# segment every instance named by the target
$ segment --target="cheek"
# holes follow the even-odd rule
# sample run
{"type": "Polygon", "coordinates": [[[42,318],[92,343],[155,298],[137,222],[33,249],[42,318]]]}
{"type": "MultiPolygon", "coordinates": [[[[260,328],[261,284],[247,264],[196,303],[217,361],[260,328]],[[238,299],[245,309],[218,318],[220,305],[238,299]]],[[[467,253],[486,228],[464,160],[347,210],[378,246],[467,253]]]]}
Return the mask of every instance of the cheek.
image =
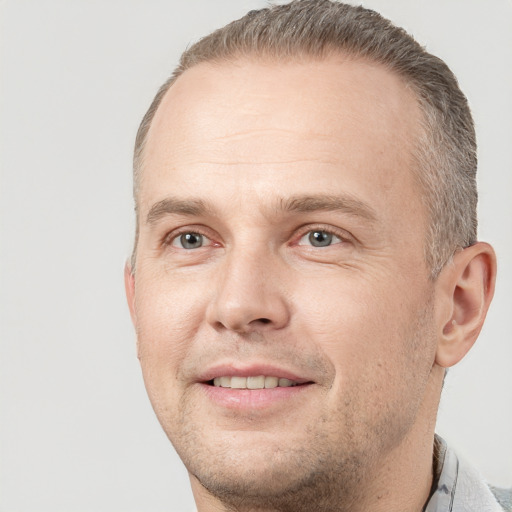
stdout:
{"type": "Polygon", "coordinates": [[[419,317],[428,302],[427,293],[421,294],[412,286],[395,279],[357,279],[346,272],[341,278],[319,279],[314,283],[304,282],[296,290],[295,303],[302,305],[298,315],[302,324],[300,329],[324,354],[332,363],[336,370],[334,386],[339,390],[359,383],[369,395],[380,396],[384,391],[380,388],[400,387],[404,370],[408,371],[415,357],[424,356],[427,349],[426,336],[418,336],[417,329],[424,330],[424,326],[418,327],[419,317]],[[388,381],[388,386],[381,386],[388,381]]]}
{"type": "Polygon", "coordinates": [[[156,378],[160,375],[163,379],[176,378],[180,365],[190,349],[190,344],[204,319],[206,303],[203,290],[196,286],[186,286],[178,279],[174,279],[167,275],[148,278],[142,274],[136,284],[135,306],[137,315],[137,326],[138,354],[144,373],[149,373],[156,378]]]}
{"type": "Polygon", "coordinates": [[[200,292],[196,287],[184,287],[166,275],[149,277],[141,272],[136,283],[135,305],[137,316],[137,335],[138,355],[147,392],[158,419],[167,433],[179,428],[180,402],[185,391],[180,379],[180,371],[191,350],[192,342],[204,317],[204,301],[200,292]]]}
{"type": "Polygon", "coordinates": [[[354,447],[360,446],[360,433],[364,431],[366,438],[373,439],[372,450],[379,443],[388,448],[398,443],[411,427],[418,413],[427,383],[432,361],[431,313],[428,309],[428,298],[408,302],[410,297],[402,297],[396,290],[386,294],[386,286],[379,287],[375,281],[372,287],[354,286],[339,282],[335,292],[317,293],[309,303],[308,321],[306,330],[332,364],[335,369],[333,379],[329,384],[326,424],[331,425],[333,435],[344,435],[354,447]],[[344,432],[339,433],[339,424],[345,425],[344,432]]]}
{"type": "Polygon", "coordinates": [[[335,359],[348,357],[351,353],[356,354],[367,350],[371,347],[380,352],[379,340],[386,336],[384,330],[391,316],[395,321],[390,322],[392,326],[398,318],[390,309],[389,305],[392,300],[389,296],[384,297],[375,281],[366,286],[364,281],[339,271],[339,276],[328,276],[322,279],[303,281],[296,286],[293,300],[297,310],[297,320],[301,322],[313,341],[322,345],[323,349],[335,359]]]}

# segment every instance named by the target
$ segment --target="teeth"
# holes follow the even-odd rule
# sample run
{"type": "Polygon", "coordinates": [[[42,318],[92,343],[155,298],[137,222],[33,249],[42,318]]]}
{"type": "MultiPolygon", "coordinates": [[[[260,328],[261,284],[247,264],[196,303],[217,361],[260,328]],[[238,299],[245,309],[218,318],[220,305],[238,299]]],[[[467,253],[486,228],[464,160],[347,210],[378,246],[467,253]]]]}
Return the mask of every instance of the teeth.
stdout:
{"type": "Polygon", "coordinates": [[[243,389],[247,387],[247,378],[243,377],[232,377],[231,380],[231,388],[238,389],[243,389]]]}
{"type": "Polygon", "coordinates": [[[231,387],[231,378],[229,377],[221,377],[216,380],[218,380],[221,382],[217,385],[219,385],[222,387],[231,387]]]}
{"type": "Polygon", "coordinates": [[[263,389],[265,386],[265,377],[263,376],[260,376],[256,377],[247,377],[247,388],[250,389],[263,389]]]}
{"type": "Polygon", "coordinates": [[[274,388],[278,386],[278,381],[280,380],[276,377],[267,376],[266,378],[265,376],[265,388],[269,389],[270,388],[274,388]]]}
{"type": "Polygon", "coordinates": [[[270,389],[278,387],[289,387],[296,386],[297,382],[285,378],[281,378],[270,376],[256,376],[242,377],[234,376],[232,377],[226,376],[216,377],[213,381],[214,386],[236,389],[270,389]]]}

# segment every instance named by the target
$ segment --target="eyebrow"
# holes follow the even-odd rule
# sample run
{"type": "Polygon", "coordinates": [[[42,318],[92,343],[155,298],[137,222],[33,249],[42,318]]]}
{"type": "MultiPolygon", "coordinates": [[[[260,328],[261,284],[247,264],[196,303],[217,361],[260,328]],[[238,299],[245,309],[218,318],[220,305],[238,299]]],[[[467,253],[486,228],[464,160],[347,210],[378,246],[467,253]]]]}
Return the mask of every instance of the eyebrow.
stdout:
{"type": "Polygon", "coordinates": [[[318,211],[340,211],[351,216],[360,217],[368,221],[376,222],[377,218],[377,214],[372,207],[360,200],[349,195],[344,194],[342,195],[309,195],[293,196],[279,201],[279,209],[283,211],[304,213],[318,211]]]}
{"type": "Polygon", "coordinates": [[[200,199],[190,199],[182,200],[172,197],[168,197],[154,204],[150,209],[146,218],[146,222],[149,224],[154,224],[162,218],[169,215],[175,214],[189,216],[199,216],[209,214],[211,214],[213,209],[204,201],[200,199]]]}
{"type": "MultiPolygon", "coordinates": [[[[359,217],[371,222],[376,222],[377,216],[374,209],[360,200],[349,195],[322,195],[300,195],[277,199],[275,207],[276,213],[283,212],[290,212],[305,213],[319,211],[339,211],[352,216],[359,217]]],[[[195,198],[183,199],[168,197],[154,204],[150,209],[146,218],[147,224],[154,224],[164,217],[170,215],[199,216],[214,215],[214,207],[204,200],[195,198]]]]}

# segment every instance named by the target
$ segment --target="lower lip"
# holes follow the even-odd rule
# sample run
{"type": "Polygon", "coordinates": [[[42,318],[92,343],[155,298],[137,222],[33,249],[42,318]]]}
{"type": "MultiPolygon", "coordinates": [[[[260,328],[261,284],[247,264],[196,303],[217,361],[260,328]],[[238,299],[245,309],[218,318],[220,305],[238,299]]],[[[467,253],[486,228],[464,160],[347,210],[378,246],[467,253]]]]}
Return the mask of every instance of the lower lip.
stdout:
{"type": "Polygon", "coordinates": [[[292,400],[306,392],[311,388],[312,384],[308,384],[286,387],[279,387],[267,389],[254,389],[256,390],[226,388],[203,384],[199,384],[209,399],[216,404],[225,408],[233,409],[248,410],[263,409],[280,402],[292,400]]]}

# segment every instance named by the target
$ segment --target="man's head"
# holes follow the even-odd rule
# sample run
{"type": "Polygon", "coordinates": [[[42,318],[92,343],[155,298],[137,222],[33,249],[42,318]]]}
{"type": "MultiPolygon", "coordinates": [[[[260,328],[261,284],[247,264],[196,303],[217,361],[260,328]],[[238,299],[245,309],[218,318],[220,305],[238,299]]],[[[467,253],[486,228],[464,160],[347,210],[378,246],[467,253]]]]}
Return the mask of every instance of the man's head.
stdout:
{"type": "Polygon", "coordinates": [[[137,202],[139,184],[143,170],[145,141],[154,115],[167,90],[186,70],[202,62],[232,62],[241,58],[262,59],[279,63],[307,58],[322,59],[334,53],[379,63],[402,78],[406,86],[413,91],[422,113],[421,127],[412,149],[415,163],[412,169],[423,191],[422,197],[428,212],[429,223],[425,239],[425,256],[435,278],[443,266],[458,248],[467,247],[477,239],[476,143],[473,122],[466,98],[458,86],[456,78],[443,61],[427,52],[402,29],[397,27],[374,11],[329,0],[302,0],[249,13],[244,17],[207,36],[183,53],[180,64],[170,78],[161,88],[141,123],[136,141],[134,159],[134,195],[137,202]]]}
{"type": "Polygon", "coordinates": [[[430,461],[412,459],[414,453],[429,454],[444,368],[456,363],[469,349],[480,329],[493,290],[494,258],[490,246],[474,242],[474,232],[458,233],[473,215],[473,194],[451,206],[451,193],[433,183],[459,181],[458,192],[474,182],[474,142],[470,115],[452,76],[436,58],[427,56],[406,36],[373,13],[339,4],[306,1],[251,14],[237,26],[213,34],[188,51],[174,80],[162,92],[140,128],[136,156],[138,220],[137,271],[126,271],[127,296],[138,337],[139,355],[148,392],[160,422],[189,470],[196,498],[242,510],[327,510],[341,502],[346,510],[371,510],[374,499],[390,500],[389,479],[407,478],[413,466],[420,476],[403,497],[421,509],[429,486],[430,461]],[[447,148],[455,133],[442,134],[431,124],[442,119],[447,127],[456,122],[447,115],[456,105],[465,108],[461,122],[468,134],[470,149],[463,151],[468,168],[459,168],[447,148]],[[438,83],[443,92],[438,110],[422,95],[419,85],[398,66],[398,52],[411,68],[431,69],[427,89],[438,83]],[[425,252],[426,241],[447,223],[458,227],[443,251],[425,252]],[[349,46],[350,35],[368,41],[357,52],[349,46]],[[348,41],[342,49],[334,48],[333,37],[344,38],[348,41]],[[434,214],[444,206],[451,212],[440,221],[434,214]],[[374,52],[387,53],[394,58],[376,60],[374,52]]]}

